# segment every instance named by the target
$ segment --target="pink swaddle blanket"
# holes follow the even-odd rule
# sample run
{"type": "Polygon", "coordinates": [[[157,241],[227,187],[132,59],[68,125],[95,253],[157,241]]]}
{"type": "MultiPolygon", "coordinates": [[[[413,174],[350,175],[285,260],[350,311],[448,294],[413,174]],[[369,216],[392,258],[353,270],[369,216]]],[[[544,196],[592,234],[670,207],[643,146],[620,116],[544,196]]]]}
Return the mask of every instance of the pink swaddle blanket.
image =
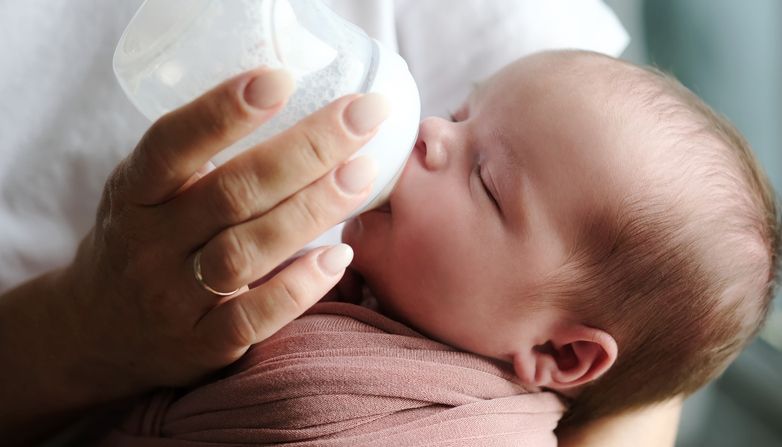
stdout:
{"type": "Polygon", "coordinates": [[[227,376],[177,396],[173,392],[157,394],[135,408],[124,422],[104,440],[104,445],[131,446],[207,446],[244,445],[371,446],[556,446],[554,429],[565,408],[559,399],[552,393],[528,393],[514,381],[512,370],[503,363],[464,352],[426,338],[407,327],[368,309],[344,303],[321,303],[262,343],[255,346],[231,368],[227,376]]]}

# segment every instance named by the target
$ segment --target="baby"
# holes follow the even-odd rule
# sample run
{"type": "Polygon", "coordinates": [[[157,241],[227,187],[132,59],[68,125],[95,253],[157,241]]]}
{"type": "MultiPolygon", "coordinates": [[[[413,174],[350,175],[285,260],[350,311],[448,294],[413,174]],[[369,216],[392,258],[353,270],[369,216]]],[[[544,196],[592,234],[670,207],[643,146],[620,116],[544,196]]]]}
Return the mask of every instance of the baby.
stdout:
{"type": "Polygon", "coordinates": [[[559,428],[691,393],[720,374],[757,331],[769,309],[780,241],[773,193],[746,144],[734,128],[676,82],[656,72],[590,52],[543,52],[517,61],[478,86],[450,121],[434,117],[422,121],[418,141],[386,208],[362,214],[345,225],[342,239],[355,249],[353,269],[362,277],[384,314],[427,336],[430,340],[389,319],[349,304],[323,304],[253,349],[221,379],[184,394],[162,396],[137,409],[110,445],[140,445],[138,436],[179,438],[185,444],[300,442],[307,445],[424,445],[435,441],[450,445],[555,445],[552,432],[564,408],[554,393],[571,404],[559,428]]]}
{"type": "Polygon", "coordinates": [[[542,53],[516,61],[479,85],[450,121],[433,117],[422,121],[417,145],[385,209],[366,213],[346,225],[342,239],[356,250],[352,267],[362,275],[384,313],[454,347],[511,363],[519,380],[525,385],[557,392],[573,401],[563,424],[577,424],[596,417],[691,393],[720,374],[756,333],[769,309],[778,256],[779,232],[772,189],[739,132],[684,87],[660,73],[589,52],[563,51],[542,53]]]}

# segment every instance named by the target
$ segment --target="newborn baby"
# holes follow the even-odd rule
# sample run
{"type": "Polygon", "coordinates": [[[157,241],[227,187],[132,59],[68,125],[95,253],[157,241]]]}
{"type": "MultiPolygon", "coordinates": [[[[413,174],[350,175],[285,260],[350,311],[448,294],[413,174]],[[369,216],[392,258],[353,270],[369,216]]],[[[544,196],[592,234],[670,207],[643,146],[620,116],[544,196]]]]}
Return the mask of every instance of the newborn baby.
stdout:
{"type": "Polygon", "coordinates": [[[573,401],[564,423],[574,423],[692,392],[720,374],[758,330],[769,308],[779,243],[773,192],[743,139],[734,128],[681,85],[659,73],[594,53],[566,51],[541,53],[515,62],[478,86],[450,121],[432,117],[422,122],[416,148],[390,198],[389,208],[363,214],[345,226],[342,239],[356,250],[353,264],[378,300],[381,311],[431,337],[461,349],[511,363],[520,382],[535,389],[555,391],[573,401]]]}
{"type": "Polygon", "coordinates": [[[252,350],[221,379],[182,395],[163,396],[135,410],[111,445],[141,445],[135,436],[170,436],[184,441],[175,445],[296,442],[308,445],[477,445],[554,445],[553,429],[564,408],[557,396],[570,405],[562,424],[569,425],[692,392],[718,375],[755,334],[769,309],[779,242],[773,193],[746,144],[734,128],[676,82],[656,72],[593,53],[566,51],[537,54],[517,61],[478,86],[450,122],[436,117],[423,120],[416,146],[385,208],[365,213],[346,224],[342,239],[355,249],[353,268],[362,276],[383,314],[416,329],[432,341],[386,318],[349,304],[322,304],[252,350]]]}

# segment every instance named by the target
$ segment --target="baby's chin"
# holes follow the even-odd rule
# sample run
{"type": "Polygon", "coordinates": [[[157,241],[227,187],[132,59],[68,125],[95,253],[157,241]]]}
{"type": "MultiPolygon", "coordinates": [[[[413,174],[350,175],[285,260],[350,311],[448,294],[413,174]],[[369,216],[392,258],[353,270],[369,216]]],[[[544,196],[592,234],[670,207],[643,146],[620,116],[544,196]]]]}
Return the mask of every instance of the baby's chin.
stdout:
{"type": "Polygon", "coordinates": [[[403,313],[396,311],[393,298],[389,298],[389,291],[380,283],[373,281],[372,272],[363,271],[359,266],[351,266],[361,277],[363,282],[362,287],[362,305],[370,308],[394,320],[410,326],[410,322],[404,317],[403,313]]]}
{"type": "Polygon", "coordinates": [[[387,277],[389,257],[384,244],[389,239],[388,228],[390,216],[386,210],[372,210],[350,219],[345,224],[342,231],[342,241],[352,247],[354,251],[354,257],[350,267],[364,279],[364,297],[373,303],[372,307],[380,313],[394,320],[413,327],[410,321],[405,317],[404,312],[397,311],[393,297],[393,288],[383,280],[387,277]]]}

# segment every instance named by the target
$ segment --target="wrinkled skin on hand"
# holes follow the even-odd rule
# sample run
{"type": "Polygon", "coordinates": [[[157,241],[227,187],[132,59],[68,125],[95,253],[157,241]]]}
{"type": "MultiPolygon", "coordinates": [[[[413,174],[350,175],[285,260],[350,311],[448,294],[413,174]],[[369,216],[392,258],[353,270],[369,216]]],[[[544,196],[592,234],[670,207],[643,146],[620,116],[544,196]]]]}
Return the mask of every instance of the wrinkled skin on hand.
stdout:
{"type": "Polygon", "coordinates": [[[93,229],[81,243],[75,260],[64,276],[73,301],[69,305],[76,342],[84,348],[85,377],[102,377],[123,395],[157,386],[180,386],[190,384],[239,358],[253,344],[265,339],[323,297],[338,282],[353,252],[346,245],[316,249],[290,263],[253,290],[245,285],[265,275],[320,233],[342,220],[364,201],[370,190],[374,167],[365,158],[344,161],[371,137],[387,112],[383,100],[375,95],[342,97],[284,132],[243,153],[218,168],[210,169],[209,158],[257,127],[282,108],[292,88],[283,73],[260,69],[234,78],[154,123],[132,154],[117,167],[107,181],[93,229]],[[208,292],[194,278],[193,257],[200,251],[203,280],[217,291],[239,290],[227,298],[208,292]]]}

